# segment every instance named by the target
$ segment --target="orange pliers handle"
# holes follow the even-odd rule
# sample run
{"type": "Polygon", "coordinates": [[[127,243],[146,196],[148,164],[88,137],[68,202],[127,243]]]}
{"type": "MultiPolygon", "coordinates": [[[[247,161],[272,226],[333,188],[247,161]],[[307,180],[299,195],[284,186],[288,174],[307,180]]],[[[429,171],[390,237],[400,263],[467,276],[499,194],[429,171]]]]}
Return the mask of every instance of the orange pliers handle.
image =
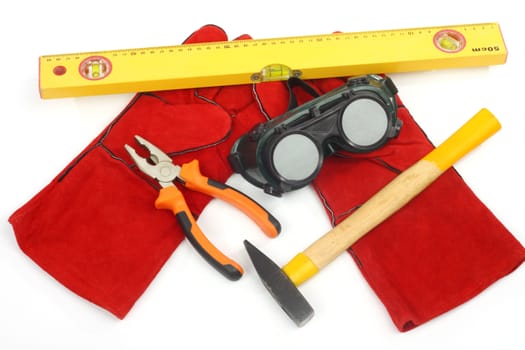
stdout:
{"type": "MultiPolygon", "coordinates": [[[[237,280],[242,276],[244,271],[240,265],[226,256],[213,245],[202,232],[191,213],[181,192],[174,186],[169,186],[161,189],[155,204],[156,208],[171,210],[181,225],[187,238],[194,247],[209,263],[230,280],[237,280]]],[[[189,189],[197,191],[225,201],[238,208],[251,218],[269,237],[276,237],[280,231],[280,224],[273,216],[252,199],[229,186],[210,179],[201,174],[198,161],[194,159],[192,162],[182,165],[178,179],[189,189]]]]}
{"type": "Polygon", "coordinates": [[[255,201],[246,195],[227,185],[208,178],[201,174],[198,160],[194,160],[184,164],[181,168],[180,176],[184,181],[184,186],[189,189],[203,193],[222,200],[234,206],[242,211],[256,223],[267,236],[274,238],[279,234],[281,228],[279,222],[271,214],[255,201]]]}

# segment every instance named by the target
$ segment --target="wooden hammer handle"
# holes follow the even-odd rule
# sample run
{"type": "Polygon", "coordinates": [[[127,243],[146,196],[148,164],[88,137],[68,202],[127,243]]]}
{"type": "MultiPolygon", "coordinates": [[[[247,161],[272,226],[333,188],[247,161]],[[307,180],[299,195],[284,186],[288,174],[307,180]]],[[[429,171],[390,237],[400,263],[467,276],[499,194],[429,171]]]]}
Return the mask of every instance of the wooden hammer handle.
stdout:
{"type": "Polygon", "coordinates": [[[283,270],[297,286],[333,260],[358,240],[401,208],[426,188],[457,161],[500,129],[500,122],[486,109],[482,109],[443,143],[398,176],[373,196],[351,215],[311,245],[286,265],[283,270]]]}

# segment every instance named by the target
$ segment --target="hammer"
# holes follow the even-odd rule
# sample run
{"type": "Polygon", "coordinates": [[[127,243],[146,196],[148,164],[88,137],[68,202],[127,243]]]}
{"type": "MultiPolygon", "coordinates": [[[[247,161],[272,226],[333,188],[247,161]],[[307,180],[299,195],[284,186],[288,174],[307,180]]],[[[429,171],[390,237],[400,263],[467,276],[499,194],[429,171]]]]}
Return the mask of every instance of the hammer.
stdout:
{"type": "Polygon", "coordinates": [[[249,242],[245,239],[244,244],[250,258],[262,282],[281,307],[295,323],[299,327],[307,323],[314,315],[314,310],[300,292],[297,287],[314,275],[374,228],[395,213],[425,189],[457,161],[500,129],[501,125],[494,115],[486,109],[482,109],[440,145],[410,167],[401,173],[367,201],[351,215],[296,256],[281,269],[275,263],[249,242]]]}

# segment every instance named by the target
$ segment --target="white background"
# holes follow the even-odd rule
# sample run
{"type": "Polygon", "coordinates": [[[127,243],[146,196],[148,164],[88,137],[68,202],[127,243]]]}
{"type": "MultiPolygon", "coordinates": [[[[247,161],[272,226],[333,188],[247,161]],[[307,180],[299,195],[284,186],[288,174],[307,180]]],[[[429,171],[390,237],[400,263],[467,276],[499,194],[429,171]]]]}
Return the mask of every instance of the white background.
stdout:
{"type": "Polygon", "coordinates": [[[7,217],[37,193],[105,127],[125,106],[133,94],[49,100],[41,100],[38,93],[38,59],[39,55],[178,44],[201,25],[212,23],[223,27],[232,38],[245,33],[258,38],[330,33],[337,30],[345,32],[487,22],[500,22],[509,52],[507,64],[500,66],[391,75],[404,102],[436,145],[482,107],[487,107],[502,121],[502,130],[456,166],[479,197],[521,242],[525,242],[523,167],[524,99],[524,68],[523,11],[519,1],[318,1],[177,1],[5,1],[0,11],[1,54],[0,59],[0,159],[1,163],[0,202],[0,349],[155,349],[194,348],[269,349],[292,348],[448,349],[471,348],[524,349],[525,337],[525,268],[521,267],[469,302],[409,332],[400,334],[348,255],[344,254],[300,289],[316,310],[316,315],[304,328],[296,328],[270,297],[258,279],[241,243],[246,237],[281,265],[331,227],[313,191],[307,188],[277,199],[265,195],[236,175],[228,181],[257,199],[279,218],[283,226],[282,236],[270,241],[241,214],[214,200],[198,221],[216,245],[238,260],[247,269],[244,278],[232,284],[208,266],[187,242],[183,242],[126,318],[121,321],[72,293],[43,272],[19,250],[7,217]]]}

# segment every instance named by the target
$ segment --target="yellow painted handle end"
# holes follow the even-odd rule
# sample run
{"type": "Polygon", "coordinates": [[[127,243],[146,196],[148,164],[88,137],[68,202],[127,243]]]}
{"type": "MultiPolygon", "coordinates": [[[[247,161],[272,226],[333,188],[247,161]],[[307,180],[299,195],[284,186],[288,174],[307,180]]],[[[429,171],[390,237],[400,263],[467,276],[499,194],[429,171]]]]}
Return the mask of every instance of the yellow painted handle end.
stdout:
{"type": "Polygon", "coordinates": [[[297,286],[301,284],[310,278],[317,273],[319,269],[305,253],[299,253],[286,265],[281,269],[290,279],[293,283],[297,286]]]}
{"type": "Polygon", "coordinates": [[[488,110],[484,108],[477,113],[459,129],[439,146],[422,159],[435,163],[442,171],[445,171],[466,154],[486,140],[500,129],[501,125],[495,116],[488,110]]]}

